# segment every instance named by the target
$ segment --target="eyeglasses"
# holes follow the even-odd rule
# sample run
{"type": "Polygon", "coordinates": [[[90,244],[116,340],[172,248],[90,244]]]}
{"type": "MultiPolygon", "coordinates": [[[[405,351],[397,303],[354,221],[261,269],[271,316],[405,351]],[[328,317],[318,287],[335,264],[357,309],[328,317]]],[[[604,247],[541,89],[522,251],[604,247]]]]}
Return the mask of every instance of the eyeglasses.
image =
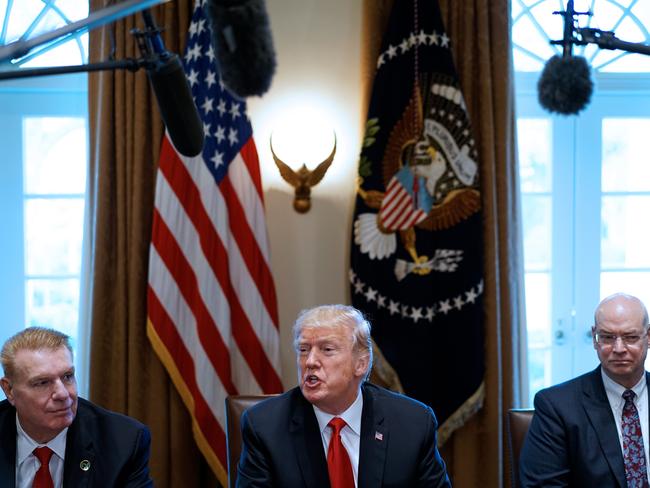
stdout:
{"type": "Polygon", "coordinates": [[[625,346],[634,346],[638,345],[642,338],[648,334],[641,335],[631,334],[627,334],[622,336],[618,336],[613,334],[605,333],[595,333],[595,339],[598,344],[602,346],[614,346],[619,338],[625,346]]]}

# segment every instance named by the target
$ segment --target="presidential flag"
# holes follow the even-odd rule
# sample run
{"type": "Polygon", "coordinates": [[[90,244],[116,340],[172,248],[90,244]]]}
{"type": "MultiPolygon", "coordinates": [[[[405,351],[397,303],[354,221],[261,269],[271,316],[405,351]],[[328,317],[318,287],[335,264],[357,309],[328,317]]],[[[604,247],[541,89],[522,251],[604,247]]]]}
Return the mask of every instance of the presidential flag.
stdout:
{"type": "Polygon", "coordinates": [[[478,153],[450,51],[450,40],[444,29],[436,0],[405,0],[394,3],[378,59],[359,164],[349,276],[353,304],[367,314],[373,324],[373,338],[387,361],[395,370],[406,393],[432,407],[440,420],[439,440],[441,445],[456,428],[481,407],[484,396],[483,267],[478,153]]]}
{"type": "Polygon", "coordinates": [[[157,178],[149,268],[147,332],[153,346],[170,375],[191,415],[194,436],[200,449],[222,484],[227,484],[226,425],[224,405],[226,396],[233,394],[281,393],[278,318],[276,295],[270,265],[263,196],[258,158],[244,101],[231,95],[221,81],[202,2],[196,2],[184,57],[184,66],[203,124],[205,142],[202,154],[190,158],[182,156],[175,150],[166,134],[162,145],[157,178]]]}

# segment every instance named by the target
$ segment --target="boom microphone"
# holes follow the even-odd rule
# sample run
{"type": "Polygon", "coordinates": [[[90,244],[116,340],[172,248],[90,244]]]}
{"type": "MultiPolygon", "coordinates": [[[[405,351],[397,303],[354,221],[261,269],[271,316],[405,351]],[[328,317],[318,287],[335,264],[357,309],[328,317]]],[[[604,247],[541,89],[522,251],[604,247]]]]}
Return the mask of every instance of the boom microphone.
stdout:
{"type": "Polygon", "coordinates": [[[270,25],[263,0],[207,0],[207,13],[212,29],[212,39],[223,82],[233,93],[241,98],[249,96],[260,96],[268,90],[275,71],[276,63],[270,25]]]}
{"type": "Polygon", "coordinates": [[[145,35],[149,41],[147,49],[152,50],[152,62],[146,65],[147,74],[157,99],[161,117],[166,127],[173,145],[179,153],[189,157],[198,155],[203,150],[204,135],[203,126],[191,93],[191,89],[187,79],[179,56],[166,50],[158,28],[149,10],[144,10],[142,14],[146,28],[145,35]]]}
{"type": "Polygon", "coordinates": [[[566,11],[562,12],[553,12],[564,16],[563,40],[559,41],[552,41],[552,44],[563,44],[563,56],[555,55],[548,60],[538,82],[538,98],[540,105],[550,112],[566,115],[576,114],[585,108],[590,101],[593,90],[593,83],[591,79],[590,68],[584,56],[572,56],[572,48],[574,43],[582,43],[574,38],[574,16],[584,14],[574,11],[574,0],[568,0],[566,11]]]}

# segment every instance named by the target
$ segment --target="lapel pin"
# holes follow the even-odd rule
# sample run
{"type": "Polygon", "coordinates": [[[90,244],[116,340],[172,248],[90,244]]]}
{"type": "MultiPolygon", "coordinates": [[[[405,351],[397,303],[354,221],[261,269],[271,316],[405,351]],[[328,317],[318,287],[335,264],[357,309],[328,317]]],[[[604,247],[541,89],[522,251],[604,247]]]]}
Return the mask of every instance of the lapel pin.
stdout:
{"type": "Polygon", "coordinates": [[[80,463],[80,469],[83,471],[87,471],[89,470],[91,465],[90,461],[86,460],[82,460],[80,463]]]}
{"type": "Polygon", "coordinates": [[[375,440],[380,441],[384,440],[383,439],[383,434],[377,431],[375,433],[375,440]]]}

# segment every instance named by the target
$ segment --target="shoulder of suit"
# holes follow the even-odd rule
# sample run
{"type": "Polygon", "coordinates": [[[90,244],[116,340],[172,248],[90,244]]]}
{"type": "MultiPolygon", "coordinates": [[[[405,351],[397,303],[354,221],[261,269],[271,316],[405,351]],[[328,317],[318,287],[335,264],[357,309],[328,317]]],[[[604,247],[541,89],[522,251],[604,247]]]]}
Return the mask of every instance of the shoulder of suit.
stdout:
{"type": "Polygon", "coordinates": [[[8,418],[5,416],[10,415],[12,416],[15,415],[15,408],[11,405],[9,401],[5,399],[5,400],[0,401],[0,421],[3,421],[8,418]]]}
{"type": "Polygon", "coordinates": [[[87,421],[92,421],[114,425],[119,425],[121,429],[128,427],[136,430],[147,429],[146,425],[131,417],[117,412],[111,411],[82,398],[78,398],[78,405],[77,416],[80,420],[87,421]]]}
{"type": "Polygon", "coordinates": [[[399,408],[401,411],[406,412],[426,411],[427,413],[432,412],[431,408],[425,404],[413,398],[407,396],[403,394],[397,393],[379,386],[366,382],[362,387],[364,395],[369,395],[375,403],[376,402],[382,406],[399,408]]]}
{"type": "Polygon", "coordinates": [[[0,401],[0,412],[4,412],[6,410],[10,410],[14,408],[7,399],[0,401]]]}
{"type": "Polygon", "coordinates": [[[582,391],[586,386],[591,385],[595,382],[602,381],[601,377],[600,368],[596,368],[596,369],[584,374],[561,383],[543,389],[538,392],[537,395],[543,397],[553,397],[560,396],[564,397],[571,393],[576,393],[582,391]]]}
{"type": "Polygon", "coordinates": [[[271,396],[260,401],[252,405],[245,410],[248,415],[278,415],[285,410],[291,409],[298,402],[305,401],[299,388],[296,387],[282,394],[271,396]]]}

